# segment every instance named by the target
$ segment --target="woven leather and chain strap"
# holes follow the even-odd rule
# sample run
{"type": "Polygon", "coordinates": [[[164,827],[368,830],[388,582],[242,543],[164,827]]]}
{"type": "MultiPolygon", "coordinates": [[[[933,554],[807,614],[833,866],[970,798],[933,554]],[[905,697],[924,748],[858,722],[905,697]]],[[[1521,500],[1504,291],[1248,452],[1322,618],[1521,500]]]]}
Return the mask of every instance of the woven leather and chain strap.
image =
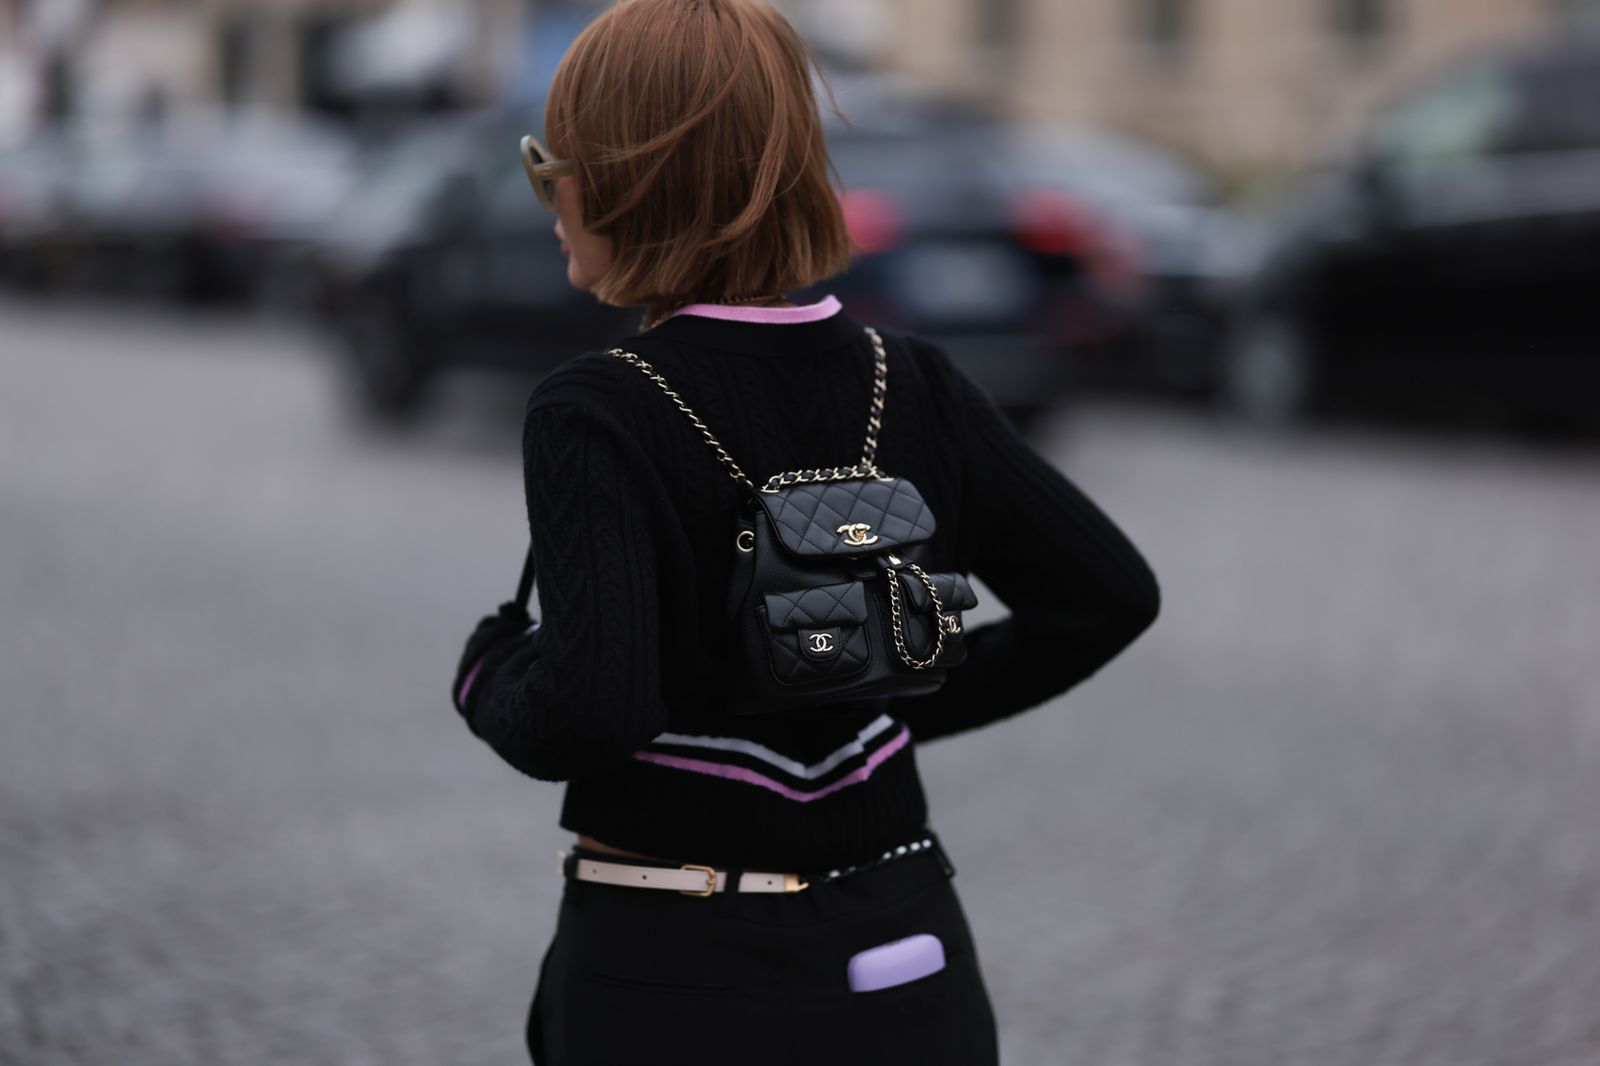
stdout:
{"type": "MultiPolygon", "coordinates": [[[[881,337],[873,327],[864,327],[874,348],[874,381],[864,447],[861,460],[854,466],[798,470],[772,475],[759,491],[771,493],[790,485],[881,476],[874,465],[887,387],[887,358],[881,337]]],[[[636,354],[619,348],[612,348],[606,353],[638,368],[663,391],[691,422],[735,481],[747,490],[756,491],[755,486],[711,431],[682,398],[648,362],[636,354]]]]}

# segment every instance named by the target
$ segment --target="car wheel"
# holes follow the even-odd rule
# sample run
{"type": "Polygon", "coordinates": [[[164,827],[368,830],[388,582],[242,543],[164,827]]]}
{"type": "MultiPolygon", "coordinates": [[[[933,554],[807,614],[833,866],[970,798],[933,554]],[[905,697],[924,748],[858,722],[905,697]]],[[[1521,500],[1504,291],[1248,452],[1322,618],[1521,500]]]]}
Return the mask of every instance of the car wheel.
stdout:
{"type": "Polygon", "coordinates": [[[414,416],[421,407],[427,376],[423,364],[393,311],[380,299],[366,299],[357,304],[348,314],[343,327],[344,352],[349,379],[359,406],[369,415],[392,421],[414,416]]]}
{"type": "Polygon", "coordinates": [[[1220,383],[1221,399],[1230,410],[1255,424],[1284,425],[1300,419],[1310,411],[1314,397],[1314,365],[1302,331],[1289,317],[1280,313],[1254,315],[1243,322],[1225,352],[1220,383]]]}

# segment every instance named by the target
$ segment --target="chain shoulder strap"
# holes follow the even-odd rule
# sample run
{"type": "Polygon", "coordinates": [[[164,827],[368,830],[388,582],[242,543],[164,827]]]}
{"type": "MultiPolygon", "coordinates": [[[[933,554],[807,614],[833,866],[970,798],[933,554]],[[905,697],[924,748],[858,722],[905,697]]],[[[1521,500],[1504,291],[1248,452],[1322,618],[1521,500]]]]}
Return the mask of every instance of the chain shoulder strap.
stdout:
{"type": "Polygon", "coordinates": [[[748,490],[754,491],[754,484],[723,447],[720,442],[681,397],[649,363],[636,354],[619,348],[612,348],[606,353],[638,368],[663,391],[701,433],[708,445],[727,469],[735,481],[748,490]]]}
{"type": "Polygon", "coordinates": [[[927,659],[917,660],[910,651],[905,640],[905,624],[898,577],[893,566],[884,570],[888,583],[893,637],[897,652],[903,662],[913,669],[927,669],[937,664],[943,652],[946,633],[959,631],[958,616],[946,614],[941,597],[932,578],[917,564],[908,562],[902,565],[916,576],[927,589],[934,611],[935,647],[927,659]]]}
{"type": "MultiPolygon", "coordinates": [[[[759,491],[774,492],[784,486],[801,483],[883,476],[874,464],[887,386],[887,359],[882,339],[873,327],[864,327],[874,349],[874,383],[865,442],[861,460],[853,467],[814,468],[773,475],[759,491]]],[[[665,394],[688,418],[735,481],[749,491],[757,491],[755,485],[728,453],[713,433],[653,366],[636,354],[619,348],[611,348],[607,354],[633,365],[659,386],[665,394]]]]}

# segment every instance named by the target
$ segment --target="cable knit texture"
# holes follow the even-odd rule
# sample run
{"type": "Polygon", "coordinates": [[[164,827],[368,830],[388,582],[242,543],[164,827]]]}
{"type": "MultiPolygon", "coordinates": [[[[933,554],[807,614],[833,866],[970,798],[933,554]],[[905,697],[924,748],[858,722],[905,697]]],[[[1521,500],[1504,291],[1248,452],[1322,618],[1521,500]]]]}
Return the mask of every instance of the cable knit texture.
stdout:
{"type": "MultiPolygon", "coordinates": [[[[859,862],[916,836],[928,815],[914,760],[914,744],[972,729],[1038,705],[1089,677],[1146,629],[1158,613],[1158,585],[1141,555],[1100,509],[1025,441],[979,389],[935,345],[886,332],[889,385],[878,456],[881,469],[914,482],[938,519],[931,569],[976,573],[1011,614],[967,632],[968,657],[938,692],[820,716],[736,717],[724,713],[720,696],[727,630],[724,609],[740,490],[684,415],[637,369],[602,353],[579,355],[545,378],[529,397],[523,438],[526,496],[536,565],[539,627],[505,606],[475,630],[457,671],[457,706],[474,731],[511,765],[538,779],[568,781],[560,824],[615,846],[684,861],[800,870],[859,862]]],[[[852,465],[860,455],[872,384],[872,352],[860,323],[841,311],[820,321],[777,325],[681,315],[622,343],[654,366],[707,424],[752,479],[803,467],[852,465]]]]}

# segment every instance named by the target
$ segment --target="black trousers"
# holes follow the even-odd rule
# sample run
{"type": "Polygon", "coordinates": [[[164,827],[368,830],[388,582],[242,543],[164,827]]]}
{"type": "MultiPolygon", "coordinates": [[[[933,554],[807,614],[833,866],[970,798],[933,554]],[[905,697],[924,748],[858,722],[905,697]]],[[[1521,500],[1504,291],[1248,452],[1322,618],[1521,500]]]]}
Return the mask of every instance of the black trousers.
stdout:
{"type": "Polygon", "coordinates": [[[916,1064],[920,1066],[995,1066],[998,1062],[996,1027],[972,938],[943,853],[929,849],[791,894],[719,893],[705,898],[568,879],[527,1022],[527,1043],[535,1066],[665,1066],[730,1062],[780,1066],[916,1064]],[[938,973],[874,992],[850,992],[847,981],[847,960],[864,949],[918,933],[932,933],[943,942],[947,966],[938,973]]]}

